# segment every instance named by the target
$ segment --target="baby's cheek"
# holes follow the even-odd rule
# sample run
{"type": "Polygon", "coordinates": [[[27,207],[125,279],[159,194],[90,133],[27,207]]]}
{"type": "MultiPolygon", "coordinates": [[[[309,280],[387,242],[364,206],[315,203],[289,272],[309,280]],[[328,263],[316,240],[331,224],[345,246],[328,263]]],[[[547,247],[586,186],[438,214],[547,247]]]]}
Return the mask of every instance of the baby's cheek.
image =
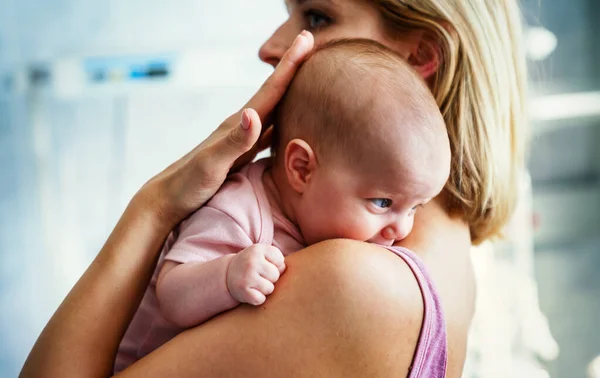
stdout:
{"type": "Polygon", "coordinates": [[[333,213],[322,208],[318,209],[314,208],[306,207],[304,212],[306,215],[303,219],[299,219],[299,224],[304,239],[308,246],[327,239],[340,238],[342,237],[337,230],[337,220],[335,216],[332,216],[333,213]]]}
{"type": "Polygon", "coordinates": [[[371,239],[376,231],[369,225],[369,220],[358,216],[355,214],[343,214],[345,215],[336,220],[336,229],[337,237],[351,239],[361,241],[365,241],[371,239]]]}
{"type": "Polygon", "coordinates": [[[301,226],[303,235],[307,244],[313,244],[317,242],[329,239],[342,238],[364,241],[371,239],[374,233],[364,209],[342,193],[335,193],[329,192],[327,196],[321,195],[303,204],[302,211],[306,216],[305,220],[301,226]]]}
{"type": "Polygon", "coordinates": [[[312,221],[303,228],[303,235],[307,244],[313,244],[324,240],[344,238],[345,239],[361,240],[366,240],[370,237],[365,237],[361,226],[355,222],[352,222],[341,213],[324,213],[319,216],[312,219],[312,221]]]}
{"type": "Polygon", "coordinates": [[[410,219],[408,230],[408,233],[409,235],[412,230],[414,225],[414,214],[410,219]]]}

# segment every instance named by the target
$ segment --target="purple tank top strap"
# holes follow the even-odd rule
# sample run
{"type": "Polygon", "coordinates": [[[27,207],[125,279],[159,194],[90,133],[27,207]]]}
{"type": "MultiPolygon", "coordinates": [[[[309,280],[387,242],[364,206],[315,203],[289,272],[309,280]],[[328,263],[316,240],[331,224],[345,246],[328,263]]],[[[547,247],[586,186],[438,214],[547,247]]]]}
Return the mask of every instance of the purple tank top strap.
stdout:
{"type": "Polygon", "coordinates": [[[409,373],[408,378],[444,378],[446,373],[447,353],[447,339],[445,319],[439,296],[433,282],[420,258],[411,251],[405,248],[397,247],[386,247],[403,259],[412,271],[419,285],[422,294],[424,307],[424,313],[422,326],[417,346],[411,367],[409,373]]]}

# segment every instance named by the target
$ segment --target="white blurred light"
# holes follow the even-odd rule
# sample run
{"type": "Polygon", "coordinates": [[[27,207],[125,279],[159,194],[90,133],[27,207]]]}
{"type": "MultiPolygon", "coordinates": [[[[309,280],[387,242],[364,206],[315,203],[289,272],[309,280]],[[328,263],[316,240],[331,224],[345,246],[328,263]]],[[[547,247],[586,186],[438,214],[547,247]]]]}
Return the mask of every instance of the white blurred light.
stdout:
{"type": "Polygon", "coordinates": [[[557,39],[556,35],[547,29],[540,27],[530,27],[525,34],[525,39],[527,54],[530,59],[536,61],[544,60],[553,53],[557,45],[557,39]]]}
{"type": "Polygon", "coordinates": [[[550,376],[548,372],[542,368],[538,368],[532,368],[530,372],[528,372],[527,378],[550,378],[550,376]]]}
{"type": "Polygon", "coordinates": [[[597,356],[588,366],[588,377],[591,378],[600,378],[600,356],[597,356]]]}
{"type": "Polygon", "coordinates": [[[595,117],[600,116],[600,90],[593,92],[570,93],[542,96],[534,99],[530,105],[530,116],[537,121],[546,121],[587,117],[595,117]]]}

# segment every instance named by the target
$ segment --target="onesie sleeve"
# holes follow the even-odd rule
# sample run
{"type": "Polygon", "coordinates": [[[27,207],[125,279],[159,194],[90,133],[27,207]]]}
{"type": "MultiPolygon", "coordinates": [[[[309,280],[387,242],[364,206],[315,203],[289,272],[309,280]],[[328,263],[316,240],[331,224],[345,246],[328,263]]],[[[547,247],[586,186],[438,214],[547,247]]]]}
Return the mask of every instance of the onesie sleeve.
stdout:
{"type": "Polygon", "coordinates": [[[216,259],[225,255],[238,252],[258,242],[260,234],[261,220],[260,210],[257,198],[252,185],[246,176],[237,173],[228,180],[208,203],[193,214],[179,226],[178,234],[176,239],[165,255],[165,260],[181,263],[198,262],[205,262],[216,259]]]}
{"type": "Polygon", "coordinates": [[[220,210],[212,207],[205,206],[192,215],[185,224],[181,226],[178,237],[171,248],[165,256],[165,260],[181,263],[198,262],[205,262],[216,259],[225,255],[238,252],[247,247],[253,244],[249,236],[232,217],[220,210]]]}

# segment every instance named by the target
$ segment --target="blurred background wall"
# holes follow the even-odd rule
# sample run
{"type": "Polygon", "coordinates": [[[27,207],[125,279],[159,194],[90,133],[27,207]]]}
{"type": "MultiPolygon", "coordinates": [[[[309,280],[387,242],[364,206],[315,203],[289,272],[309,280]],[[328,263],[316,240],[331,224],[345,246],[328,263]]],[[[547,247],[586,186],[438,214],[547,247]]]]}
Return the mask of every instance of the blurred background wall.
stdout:
{"type": "MultiPolygon", "coordinates": [[[[0,307],[0,377],[16,376],[31,346],[56,307],[98,251],[132,194],[151,176],[190,149],[249,98],[272,69],[257,59],[257,48],[286,17],[282,0],[175,0],[87,0],[0,0],[0,307]],[[138,77],[124,77],[120,72],[124,66],[140,68],[138,77]]],[[[591,362],[600,354],[600,331],[596,328],[600,305],[600,201],[600,41],[600,2],[596,0],[527,0],[523,2],[530,56],[532,139],[529,168],[530,186],[525,185],[520,215],[508,241],[474,251],[480,286],[477,318],[473,329],[465,377],[588,377],[591,362]]]]}
{"type": "Polygon", "coordinates": [[[532,92],[534,96],[533,138],[531,151],[530,170],[533,181],[533,199],[536,226],[535,265],[541,307],[548,317],[551,330],[560,348],[560,354],[556,360],[548,364],[548,370],[553,377],[600,377],[600,360],[595,360],[600,353],[600,332],[598,325],[600,310],[600,279],[597,273],[600,263],[600,43],[598,37],[600,33],[600,2],[594,0],[558,1],[530,0],[528,21],[532,25],[542,25],[557,36],[556,49],[547,59],[531,64],[532,92]]]}

